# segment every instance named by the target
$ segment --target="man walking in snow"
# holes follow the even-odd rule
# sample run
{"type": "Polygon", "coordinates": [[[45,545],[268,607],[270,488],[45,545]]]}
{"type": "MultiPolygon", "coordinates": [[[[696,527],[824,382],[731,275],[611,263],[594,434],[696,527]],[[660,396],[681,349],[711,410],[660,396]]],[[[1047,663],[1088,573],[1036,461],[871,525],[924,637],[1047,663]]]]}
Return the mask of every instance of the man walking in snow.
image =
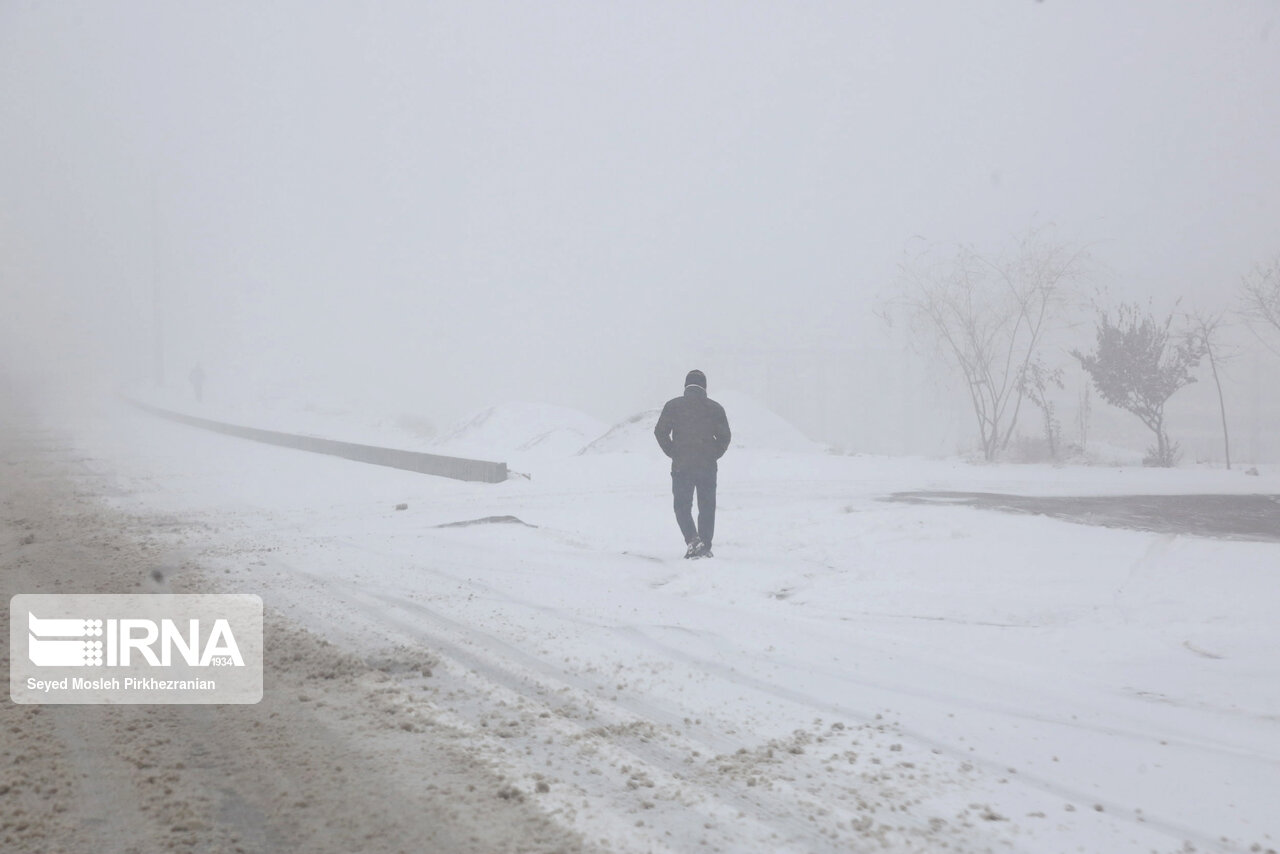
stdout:
{"type": "Polygon", "coordinates": [[[705,376],[701,370],[691,370],[686,377],[684,394],[666,403],[656,425],[655,436],[664,453],[672,459],[672,485],[675,515],[687,545],[686,558],[712,557],[711,545],[714,533],[716,501],[717,461],[729,447],[731,435],[726,413],[721,405],[707,397],[705,376]],[[692,516],[692,502],[696,491],[699,517],[695,526],[692,516]]]}

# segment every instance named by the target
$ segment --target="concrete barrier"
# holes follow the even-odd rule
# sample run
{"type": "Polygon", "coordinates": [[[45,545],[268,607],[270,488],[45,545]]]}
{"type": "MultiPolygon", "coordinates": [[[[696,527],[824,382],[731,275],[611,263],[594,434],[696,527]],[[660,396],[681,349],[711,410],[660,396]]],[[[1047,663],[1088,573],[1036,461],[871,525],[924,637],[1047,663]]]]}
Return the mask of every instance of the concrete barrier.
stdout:
{"type": "Polygon", "coordinates": [[[507,480],[507,463],[476,460],[388,448],[274,431],[227,423],[168,410],[125,397],[126,402],[149,414],[208,430],[264,443],[345,458],[350,460],[461,480],[494,483],[507,480]]]}

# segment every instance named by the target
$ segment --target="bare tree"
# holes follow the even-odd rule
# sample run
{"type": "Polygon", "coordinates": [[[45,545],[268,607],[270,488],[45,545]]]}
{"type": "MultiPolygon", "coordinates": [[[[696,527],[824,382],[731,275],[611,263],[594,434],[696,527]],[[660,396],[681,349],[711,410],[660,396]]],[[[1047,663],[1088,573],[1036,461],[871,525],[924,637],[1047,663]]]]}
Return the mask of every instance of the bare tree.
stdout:
{"type": "Polygon", "coordinates": [[[1133,413],[1156,435],[1157,443],[1144,462],[1149,465],[1171,467],[1177,459],[1177,445],[1169,440],[1164,421],[1164,407],[1169,398],[1180,388],[1195,381],[1192,372],[1204,354],[1199,339],[1193,336],[1183,336],[1178,341],[1171,335],[1172,313],[1162,322],[1136,305],[1120,305],[1114,320],[1105,312],[1099,312],[1095,351],[1086,355],[1077,350],[1072,352],[1090,375],[1102,398],[1107,402],[1133,413]]]}
{"type": "Polygon", "coordinates": [[[1087,443],[1091,419],[1092,410],[1091,391],[1087,381],[1082,388],[1078,398],[1076,424],[1079,437],[1079,446],[1081,454],[1087,453],[1087,443]]]}
{"type": "Polygon", "coordinates": [[[902,263],[896,295],[882,306],[881,315],[890,322],[896,313],[904,315],[915,338],[960,372],[970,399],[985,459],[994,460],[1013,435],[1027,387],[1025,379],[1045,336],[1062,323],[1077,294],[1075,289],[1086,264],[1085,250],[1052,242],[1042,229],[1031,229],[1004,255],[992,259],[964,245],[951,254],[942,255],[932,246],[902,263]]]}
{"type": "Polygon", "coordinates": [[[1260,264],[1254,271],[1243,278],[1239,291],[1240,303],[1238,313],[1266,346],[1274,352],[1280,352],[1280,340],[1275,343],[1269,340],[1280,334],[1280,255],[1268,264],[1260,264]]]}
{"type": "Polygon", "coordinates": [[[1204,352],[1208,359],[1219,402],[1224,444],[1225,465],[1227,469],[1231,469],[1230,444],[1225,404],[1218,364],[1226,360],[1220,341],[1222,331],[1225,325],[1223,313],[1212,314],[1202,309],[1197,309],[1187,315],[1188,334],[1194,347],[1204,352]]]}
{"type": "Polygon", "coordinates": [[[1021,379],[1022,393],[1042,412],[1045,437],[1051,459],[1055,461],[1059,461],[1061,440],[1061,423],[1057,416],[1056,405],[1050,396],[1050,390],[1053,386],[1060,390],[1064,388],[1062,368],[1047,369],[1037,357],[1028,366],[1021,379]]]}

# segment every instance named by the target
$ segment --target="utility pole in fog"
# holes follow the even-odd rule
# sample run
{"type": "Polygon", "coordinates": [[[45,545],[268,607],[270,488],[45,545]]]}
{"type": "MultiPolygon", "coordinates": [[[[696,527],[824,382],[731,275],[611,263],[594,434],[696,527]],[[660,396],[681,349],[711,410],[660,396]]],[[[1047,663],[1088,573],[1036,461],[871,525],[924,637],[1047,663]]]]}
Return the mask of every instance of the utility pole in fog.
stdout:
{"type": "Polygon", "coordinates": [[[1260,408],[1261,386],[1260,378],[1261,370],[1260,352],[1254,347],[1253,352],[1251,410],[1251,448],[1252,464],[1256,466],[1261,458],[1260,447],[1260,408]]]}
{"type": "Polygon", "coordinates": [[[160,268],[160,246],[157,189],[157,181],[153,174],[151,192],[151,221],[153,313],[152,323],[153,341],[153,381],[157,387],[163,387],[165,382],[163,308],[160,268]]]}

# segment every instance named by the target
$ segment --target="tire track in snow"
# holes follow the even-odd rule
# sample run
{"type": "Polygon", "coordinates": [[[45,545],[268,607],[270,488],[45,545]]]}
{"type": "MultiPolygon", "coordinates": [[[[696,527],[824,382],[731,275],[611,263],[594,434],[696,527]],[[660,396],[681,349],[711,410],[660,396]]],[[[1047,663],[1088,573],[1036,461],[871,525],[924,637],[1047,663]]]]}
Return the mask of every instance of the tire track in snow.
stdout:
{"type": "MultiPolygon", "coordinates": [[[[715,761],[742,753],[744,742],[701,725],[688,725],[680,713],[662,708],[633,695],[609,701],[605,684],[545,662],[490,634],[397,595],[370,590],[350,581],[310,573],[277,561],[278,567],[313,584],[331,588],[346,607],[349,622],[352,608],[383,627],[390,627],[456,665],[458,674],[477,682],[481,701],[499,694],[561,711],[566,693],[577,701],[575,711],[581,720],[569,722],[578,738],[590,738],[599,750],[601,742],[589,733],[657,725],[660,737],[623,747],[626,765],[645,767],[650,775],[689,783],[689,774],[697,772],[704,790],[698,797],[711,801],[715,812],[734,811],[736,825],[763,820],[768,834],[748,836],[755,839],[792,838],[807,840],[799,850],[848,850],[833,841],[840,835],[833,831],[831,839],[814,837],[814,812],[824,814],[831,824],[861,829],[881,843],[887,833],[899,835],[907,850],[932,850],[932,844],[917,849],[919,840],[956,839],[968,833],[937,817],[921,818],[893,805],[892,825],[869,821],[867,804],[881,801],[883,793],[872,786],[852,798],[852,809],[836,799],[810,794],[780,778],[770,779],[768,796],[747,783],[727,787],[715,761]],[[690,763],[690,757],[701,757],[704,769],[690,763]]],[[[889,725],[868,720],[862,727],[887,731],[889,725]]],[[[422,570],[457,583],[461,580],[446,573],[422,570]]],[[[886,742],[879,749],[886,758],[894,755],[886,742]]],[[[792,746],[776,745],[778,752],[787,752],[792,746]]],[[[501,597],[514,604],[528,605],[510,597],[501,597]]],[[[375,551],[362,546],[348,544],[362,551],[375,551]]],[[[916,762],[932,761],[925,755],[916,762]]],[[[848,800],[848,792],[837,792],[848,800]]]]}
{"type": "MultiPolygon", "coordinates": [[[[542,660],[485,631],[453,619],[401,595],[366,589],[352,582],[288,568],[289,572],[338,591],[344,602],[358,606],[370,619],[393,625],[489,685],[511,695],[538,703],[561,695],[563,688],[579,694],[596,719],[615,727],[645,723],[662,725],[668,740],[675,740],[671,749],[632,746],[627,749],[631,764],[643,762],[651,772],[673,777],[687,771],[686,754],[707,749],[725,754],[742,744],[705,727],[680,732],[681,716],[632,695],[611,703],[602,699],[607,686],[542,660]]],[[[487,599],[603,630],[739,687],[745,687],[817,712],[861,721],[863,726],[873,726],[875,715],[760,680],[704,656],[692,655],[681,647],[659,641],[640,627],[613,626],[584,620],[560,611],[513,597],[486,584],[415,564],[415,570],[481,591],[487,599]]],[[[1211,842],[1196,831],[1150,817],[1133,819],[1129,807],[1032,775],[1018,774],[1019,781],[1045,795],[1081,803],[1100,803],[1110,814],[1109,818],[1143,833],[1160,832],[1177,838],[1211,842]]],[[[773,832],[803,834],[811,829],[793,816],[804,811],[797,793],[790,794],[787,805],[768,808],[762,803],[729,797],[720,785],[714,797],[741,811],[767,815],[773,832]]],[[[977,758],[921,732],[900,730],[897,734],[923,747],[925,757],[940,755],[956,766],[975,765],[994,778],[1006,771],[1004,763],[977,758]]],[[[906,813],[897,813],[893,820],[921,838],[938,838],[939,825],[906,813]]],[[[405,557],[341,539],[327,542],[401,562],[405,557]]],[[[1020,715],[1036,722],[1073,726],[1071,722],[1036,718],[1016,710],[974,706],[986,712],[1020,715]]],[[[837,802],[827,800],[819,809],[841,815],[847,824],[855,824],[862,816],[842,810],[837,802]]],[[[957,698],[917,691],[915,695],[941,702],[957,703],[957,698]]],[[[877,685],[891,693],[913,693],[901,686],[877,685]]]]}
{"type": "MultiPolygon", "coordinates": [[[[416,565],[416,569],[454,583],[467,585],[498,602],[609,633],[733,685],[746,688],[819,713],[870,723],[876,713],[854,708],[760,679],[708,657],[690,653],[687,646],[657,640],[646,628],[587,621],[564,611],[521,599],[476,580],[416,565]]],[[[1147,745],[1171,744],[1181,748],[1258,760],[1258,751],[1194,739],[1158,736],[1148,732],[1037,714],[1005,704],[865,679],[848,680],[841,674],[828,671],[822,675],[830,681],[847,681],[853,689],[872,688],[891,694],[911,696],[950,707],[963,707],[999,717],[1090,732],[1147,745]]],[[[520,693],[519,681],[510,668],[527,669],[579,691],[600,694],[601,686],[528,654],[489,633],[458,622],[396,594],[371,594],[386,606],[417,609],[466,638],[468,647],[484,650],[490,657],[475,668],[486,679],[520,693]]],[[[1209,847],[1222,848],[1223,842],[1174,819],[1148,814],[1129,804],[1021,770],[1016,777],[1021,785],[1069,802],[1100,805],[1112,820],[1142,832],[1156,832],[1209,847]]],[[[903,729],[899,734],[958,763],[972,763],[994,778],[1007,772],[1007,762],[979,756],[917,729],[903,729]]],[[[620,700],[615,711],[625,718],[677,726],[681,716],[632,696],[620,700]]],[[[740,745],[706,728],[696,734],[702,744],[722,752],[740,745]]],[[[394,561],[403,561],[405,556],[347,540],[327,541],[394,561]]],[[[909,822],[922,833],[926,828],[922,822],[909,822]]],[[[714,635],[703,633],[702,637],[718,640],[714,635]]],[[[1265,761],[1280,761],[1272,757],[1263,757],[1265,761]]]]}

